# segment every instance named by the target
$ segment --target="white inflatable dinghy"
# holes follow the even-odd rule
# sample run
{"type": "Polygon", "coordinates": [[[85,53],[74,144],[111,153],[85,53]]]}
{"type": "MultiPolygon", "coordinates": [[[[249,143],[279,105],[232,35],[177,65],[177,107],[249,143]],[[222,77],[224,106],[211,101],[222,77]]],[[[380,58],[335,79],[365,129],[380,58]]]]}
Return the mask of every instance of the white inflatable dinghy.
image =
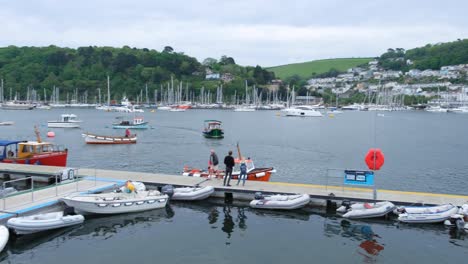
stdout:
{"type": "Polygon", "coordinates": [[[411,223],[438,223],[443,222],[448,219],[453,215],[457,213],[459,209],[455,206],[450,204],[437,206],[427,207],[402,207],[397,210],[400,212],[398,219],[400,222],[411,223]]]}
{"type": "Polygon", "coordinates": [[[173,200],[188,200],[186,201],[202,200],[207,198],[215,191],[213,186],[206,186],[204,187],[188,187],[174,188],[174,192],[171,198],[173,200]]]}
{"type": "Polygon", "coordinates": [[[265,195],[265,196],[260,193],[255,193],[255,199],[250,202],[250,207],[254,208],[269,209],[277,209],[288,210],[297,209],[305,206],[310,202],[310,198],[308,194],[304,194],[284,195],[280,194],[274,195],[265,195]]]}
{"type": "Polygon", "coordinates": [[[337,212],[344,213],[342,217],[353,219],[373,218],[382,217],[393,211],[395,207],[393,203],[386,201],[385,202],[369,203],[357,203],[349,205],[350,204],[343,205],[337,209],[337,212]]]}
{"type": "Polygon", "coordinates": [[[29,234],[48,230],[66,227],[74,225],[83,223],[84,219],[83,215],[70,215],[64,216],[62,212],[51,212],[53,213],[38,214],[29,216],[12,218],[7,221],[7,226],[12,229],[13,229],[16,234],[29,234]]]}
{"type": "Polygon", "coordinates": [[[9,232],[7,228],[3,225],[0,225],[0,252],[3,251],[3,250],[7,243],[9,239],[9,232]]]}

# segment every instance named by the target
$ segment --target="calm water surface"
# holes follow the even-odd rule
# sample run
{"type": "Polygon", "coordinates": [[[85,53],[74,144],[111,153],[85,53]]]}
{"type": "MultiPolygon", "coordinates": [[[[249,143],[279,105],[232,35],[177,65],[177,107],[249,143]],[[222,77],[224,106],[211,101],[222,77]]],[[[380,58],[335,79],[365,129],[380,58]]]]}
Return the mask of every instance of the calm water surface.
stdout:
{"type": "MultiPolygon", "coordinates": [[[[86,131],[93,133],[123,135],[124,130],[112,130],[111,125],[118,113],[109,113],[93,110],[55,109],[48,111],[0,111],[0,120],[15,121],[15,127],[0,127],[0,139],[34,139],[32,125],[38,125],[44,136],[47,131],[46,122],[58,118],[61,113],[75,113],[84,121],[81,129],[53,129],[57,136],[51,141],[69,148],[69,166],[179,174],[184,166],[206,167],[210,149],[214,148],[221,158],[239,142],[243,154],[253,158],[257,166],[274,166],[279,172],[273,175],[272,181],[324,183],[327,175],[334,174],[327,168],[365,169],[364,156],[368,149],[375,146],[382,149],[386,158],[384,167],[377,174],[377,187],[389,189],[466,194],[468,163],[468,115],[426,113],[422,112],[388,112],[382,116],[372,112],[346,112],[331,118],[284,118],[271,111],[247,113],[227,111],[201,110],[182,112],[147,112],[142,114],[153,128],[138,132],[139,144],[116,146],[87,146],[79,134],[86,131]],[[224,122],[225,136],[224,140],[209,140],[201,137],[204,119],[218,119],[224,122]]],[[[165,209],[141,213],[88,219],[81,227],[12,240],[0,257],[3,263],[154,263],[282,263],[286,262],[357,263],[443,263],[449,261],[464,263],[468,257],[468,235],[435,224],[422,227],[398,225],[393,221],[348,222],[331,214],[304,211],[280,212],[256,211],[245,207],[206,202],[194,204],[176,203],[165,209]]]]}

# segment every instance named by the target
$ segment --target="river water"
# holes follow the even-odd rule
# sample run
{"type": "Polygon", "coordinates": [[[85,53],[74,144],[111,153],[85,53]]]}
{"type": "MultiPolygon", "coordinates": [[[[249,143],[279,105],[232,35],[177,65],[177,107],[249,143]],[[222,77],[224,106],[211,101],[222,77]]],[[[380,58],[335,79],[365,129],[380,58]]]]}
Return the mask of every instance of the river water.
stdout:
{"type": "MultiPolygon", "coordinates": [[[[385,165],[376,174],[376,184],[378,188],[399,190],[467,194],[468,148],[468,115],[418,112],[347,112],[330,117],[316,118],[282,118],[274,111],[238,112],[219,110],[195,110],[184,112],[172,112],[158,111],[139,114],[149,121],[152,128],[144,131],[136,131],[140,140],[135,145],[95,146],[85,144],[80,134],[86,131],[99,134],[124,135],[124,130],[113,130],[110,125],[119,114],[93,110],[56,109],[47,111],[0,111],[0,121],[15,121],[14,127],[0,127],[0,139],[34,139],[33,125],[38,125],[43,135],[47,133],[46,121],[60,118],[61,113],[73,113],[83,120],[82,129],[53,129],[57,136],[49,140],[69,148],[68,166],[180,174],[184,165],[206,168],[210,149],[215,149],[221,161],[228,150],[236,151],[236,142],[240,144],[242,154],[253,159],[257,167],[272,166],[278,171],[272,177],[272,181],[324,184],[330,176],[341,175],[343,169],[365,169],[364,157],[368,148],[380,147],[385,155],[385,165]],[[226,138],[220,140],[210,140],[202,137],[201,132],[205,118],[222,120],[226,138]]],[[[278,263],[287,261],[332,263],[347,262],[409,263],[414,262],[439,263],[451,260],[462,262],[468,258],[468,236],[438,225],[419,227],[396,224],[392,221],[365,222],[361,221],[348,222],[323,212],[259,212],[240,205],[233,206],[210,202],[193,204],[175,203],[165,210],[87,220],[81,227],[33,237],[24,237],[11,242],[0,257],[6,263],[110,263],[153,263],[158,262],[181,263],[189,261],[197,263],[278,263]]]]}

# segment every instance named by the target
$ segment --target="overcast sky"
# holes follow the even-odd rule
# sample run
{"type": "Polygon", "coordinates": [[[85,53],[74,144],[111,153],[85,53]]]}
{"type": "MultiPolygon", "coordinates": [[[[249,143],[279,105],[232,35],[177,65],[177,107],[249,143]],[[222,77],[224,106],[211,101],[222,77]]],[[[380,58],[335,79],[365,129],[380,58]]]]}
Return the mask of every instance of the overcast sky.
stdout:
{"type": "Polygon", "coordinates": [[[167,44],[177,50],[201,60],[208,57],[219,58],[223,55],[232,56],[238,64],[269,66],[327,58],[378,56],[390,47],[411,48],[431,43],[452,41],[468,37],[467,0],[453,0],[438,1],[430,0],[394,0],[390,1],[374,0],[222,0],[171,0],[167,1],[149,0],[78,0],[74,1],[60,0],[0,0],[0,46],[45,46],[52,45],[74,47],[94,45],[120,47],[127,45],[132,47],[162,50],[167,44]]]}

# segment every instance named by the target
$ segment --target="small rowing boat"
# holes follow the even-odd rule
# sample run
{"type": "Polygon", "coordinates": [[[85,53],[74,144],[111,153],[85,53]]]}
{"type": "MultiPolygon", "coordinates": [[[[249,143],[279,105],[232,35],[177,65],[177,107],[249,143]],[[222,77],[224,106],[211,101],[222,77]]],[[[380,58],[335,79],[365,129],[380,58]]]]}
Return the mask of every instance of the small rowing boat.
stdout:
{"type": "Polygon", "coordinates": [[[129,137],[113,136],[104,136],[87,133],[83,133],[82,135],[85,139],[86,144],[134,144],[137,142],[137,138],[136,134],[134,135],[130,135],[129,137]]]}

